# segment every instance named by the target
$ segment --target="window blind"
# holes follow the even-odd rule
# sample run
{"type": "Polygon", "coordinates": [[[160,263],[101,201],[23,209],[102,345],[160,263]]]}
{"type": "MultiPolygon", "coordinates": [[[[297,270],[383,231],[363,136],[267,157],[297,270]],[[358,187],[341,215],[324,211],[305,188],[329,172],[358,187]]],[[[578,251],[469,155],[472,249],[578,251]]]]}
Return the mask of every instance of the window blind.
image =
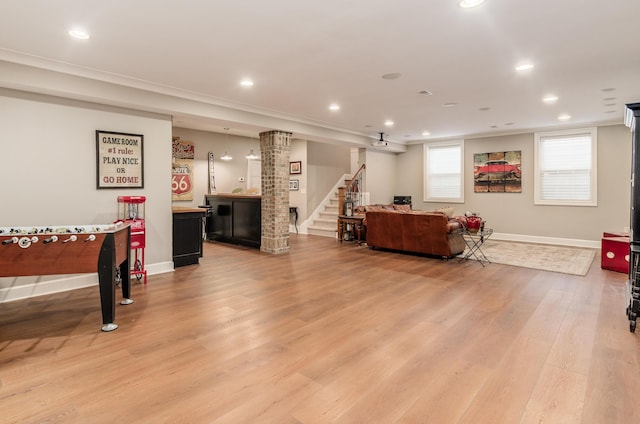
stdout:
{"type": "Polygon", "coordinates": [[[427,165],[428,171],[427,176],[428,198],[432,200],[443,199],[462,199],[462,182],[461,163],[462,149],[461,145],[449,145],[447,146],[428,146],[428,160],[427,165]]]}
{"type": "Polygon", "coordinates": [[[576,201],[592,201],[592,143],[591,134],[575,134],[577,135],[541,137],[539,141],[538,148],[539,196],[541,200],[576,201]]]}

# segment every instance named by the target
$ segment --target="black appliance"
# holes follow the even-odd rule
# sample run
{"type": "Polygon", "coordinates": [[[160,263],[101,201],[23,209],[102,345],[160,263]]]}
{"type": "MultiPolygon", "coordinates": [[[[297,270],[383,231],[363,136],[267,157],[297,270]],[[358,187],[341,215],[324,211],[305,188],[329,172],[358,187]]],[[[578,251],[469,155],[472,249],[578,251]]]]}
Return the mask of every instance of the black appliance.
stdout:
{"type": "Polygon", "coordinates": [[[638,120],[640,117],[640,103],[626,104],[627,108],[625,118],[625,124],[631,128],[632,138],[631,161],[630,226],[630,241],[629,272],[626,284],[627,315],[629,320],[631,332],[635,332],[637,319],[640,314],[640,126],[638,120]]]}
{"type": "Polygon", "coordinates": [[[412,204],[411,197],[412,196],[394,196],[393,204],[400,205],[410,205],[412,204]]]}

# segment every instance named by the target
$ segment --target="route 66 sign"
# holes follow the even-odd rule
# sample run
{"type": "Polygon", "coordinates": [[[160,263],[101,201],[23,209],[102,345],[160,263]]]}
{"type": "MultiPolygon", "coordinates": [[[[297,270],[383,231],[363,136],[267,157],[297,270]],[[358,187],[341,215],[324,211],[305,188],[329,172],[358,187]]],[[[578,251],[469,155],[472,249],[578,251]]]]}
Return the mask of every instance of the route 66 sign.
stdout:
{"type": "Polygon", "coordinates": [[[193,200],[193,192],[192,179],[193,173],[192,164],[193,160],[184,160],[176,159],[173,164],[171,185],[172,189],[172,200],[193,200]]]}

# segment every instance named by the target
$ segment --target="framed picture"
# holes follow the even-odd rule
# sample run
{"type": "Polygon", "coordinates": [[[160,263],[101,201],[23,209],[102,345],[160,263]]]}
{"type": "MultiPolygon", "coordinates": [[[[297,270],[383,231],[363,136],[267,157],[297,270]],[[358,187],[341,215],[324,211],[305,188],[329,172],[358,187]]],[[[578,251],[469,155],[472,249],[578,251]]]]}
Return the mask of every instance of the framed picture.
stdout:
{"type": "Polygon", "coordinates": [[[172,201],[189,201],[193,200],[194,165],[195,151],[194,143],[189,141],[181,141],[178,136],[173,139],[172,160],[172,177],[171,181],[172,195],[172,201]]]}
{"type": "Polygon", "coordinates": [[[295,162],[290,162],[290,174],[301,174],[301,161],[293,161],[295,162]]]}
{"type": "Polygon", "coordinates": [[[474,154],[474,192],[479,193],[522,193],[521,168],[521,151],[506,151],[504,152],[478,153],[474,154]]]}
{"type": "Polygon", "coordinates": [[[143,188],[143,135],[96,130],[97,189],[116,188],[143,188]]]}
{"type": "Polygon", "coordinates": [[[290,180],[289,183],[290,191],[298,191],[299,189],[299,180],[295,179],[296,180],[290,180]]]}

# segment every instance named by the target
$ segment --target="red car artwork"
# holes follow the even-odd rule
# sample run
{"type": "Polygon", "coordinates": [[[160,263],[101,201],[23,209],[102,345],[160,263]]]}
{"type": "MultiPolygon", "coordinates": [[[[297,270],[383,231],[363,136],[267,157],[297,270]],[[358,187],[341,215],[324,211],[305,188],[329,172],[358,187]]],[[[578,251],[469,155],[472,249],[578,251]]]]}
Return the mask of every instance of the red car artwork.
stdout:
{"type": "Polygon", "coordinates": [[[483,165],[476,165],[474,168],[474,180],[477,182],[481,182],[485,181],[487,182],[502,181],[521,178],[521,171],[520,164],[511,164],[505,160],[493,160],[485,162],[483,165]]]}

